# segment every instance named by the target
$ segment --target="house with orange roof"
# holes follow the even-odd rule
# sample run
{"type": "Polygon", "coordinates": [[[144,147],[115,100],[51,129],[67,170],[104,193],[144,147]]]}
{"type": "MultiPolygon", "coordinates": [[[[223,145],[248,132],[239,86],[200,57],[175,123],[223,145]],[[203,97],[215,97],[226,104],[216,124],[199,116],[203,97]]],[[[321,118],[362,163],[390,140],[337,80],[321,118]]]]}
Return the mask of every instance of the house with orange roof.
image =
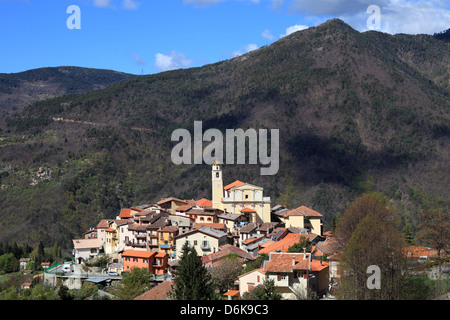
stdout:
{"type": "Polygon", "coordinates": [[[407,258],[426,260],[427,260],[431,258],[437,258],[437,251],[438,250],[427,247],[421,246],[411,246],[403,248],[403,252],[404,252],[407,258]]]}
{"type": "Polygon", "coordinates": [[[270,197],[264,197],[264,192],[263,188],[255,185],[237,180],[223,187],[222,165],[216,161],[212,166],[212,203],[213,207],[217,208],[229,213],[236,214],[244,214],[248,221],[256,223],[271,222],[270,197]]]}
{"type": "Polygon", "coordinates": [[[308,297],[308,292],[312,291],[320,295],[325,294],[329,284],[328,271],[329,266],[328,262],[317,260],[313,260],[311,253],[280,253],[272,252],[269,256],[269,260],[264,261],[262,271],[267,275],[268,279],[273,280],[277,291],[281,293],[283,299],[304,299],[308,297]]]}
{"type": "Polygon", "coordinates": [[[150,272],[154,274],[163,274],[167,272],[168,254],[163,253],[159,253],[152,251],[147,251],[127,250],[121,254],[123,261],[123,268],[124,272],[128,272],[135,268],[146,268],[150,272]]]}
{"type": "Polygon", "coordinates": [[[305,206],[300,206],[300,207],[290,210],[282,214],[278,214],[278,216],[283,223],[285,223],[285,227],[288,228],[294,227],[298,228],[302,228],[308,230],[308,233],[312,233],[322,235],[323,231],[322,214],[316,211],[305,206]]]}
{"type": "Polygon", "coordinates": [[[212,207],[212,201],[204,198],[196,201],[196,205],[200,207],[212,207]]]}

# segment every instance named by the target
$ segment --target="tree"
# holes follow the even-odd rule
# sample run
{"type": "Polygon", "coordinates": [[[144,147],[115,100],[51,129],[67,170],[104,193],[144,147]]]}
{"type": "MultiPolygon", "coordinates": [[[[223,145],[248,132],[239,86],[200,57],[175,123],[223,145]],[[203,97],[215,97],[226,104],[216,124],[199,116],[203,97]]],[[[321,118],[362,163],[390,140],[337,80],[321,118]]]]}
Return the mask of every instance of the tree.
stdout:
{"type": "Polygon", "coordinates": [[[126,272],[122,273],[123,276],[121,281],[121,285],[117,293],[117,297],[121,300],[132,300],[149,289],[150,289],[152,277],[152,273],[146,268],[132,268],[130,272],[126,272]]]}
{"type": "Polygon", "coordinates": [[[73,300],[73,296],[71,295],[67,286],[63,285],[59,287],[58,294],[58,295],[61,300],[73,300]]]}
{"type": "Polygon", "coordinates": [[[296,243],[288,249],[288,253],[302,253],[304,252],[311,253],[311,252],[313,245],[314,244],[304,237],[300,237],[299,242],[296,243]]]}
{"type": "Polygon", "coordinates": [[[225,257],[219,262],[208,270],[212,280],[218,288],[221,293],[225,292],[233,286],[238,277],[242,272],[243,268],[241,259],[235,255],[230,255],[225,257]]]}
{"type": "Polygon", "coordinates": [[[369,194],[364,194],[352,202],[348,208],[344,212],[337,223],[336,231],[335,233],[337,249],[342,249],[350,238],[360,222],[369,214],[373,213],[379,216],[383,220],[393,220],[394,213],[387,197],[379,193],[367,193],[369,194]]]}
{"type": "Polygon", "coordinates": [[[189,248],[186,241],[182,248],[182,256],[178,267],[176,271],[171,291],[168,296],[172,299],[177,300],[210,300],[214,298],[214,287],[211,278],[211,276],[203,265],[201,259],[198,255],[194,247],[189,248]]]}
{"type": "Polygon", "coordinates": [[[258,256],[254,261],[247,263],[246,267],[245,268],[245,272],[249,272],[255,269],[261,268],[265,260],[269,260],[269,256],[265,253],[262,253],[258,255],[258,256]]]}
{"type": "Polygon", "coordinates": [[[263,282],[263,284],[257,285],[252,291],[244,293],[242,297],[243,300],[281,300],[282,297],[280,293],[276,291],[276,289],[275,284],[273,279],[269,279],[266,277],[263,282]]]}
{"type": "Polygon", "coordinates": [[[421,240],[437,250],[439,259],[440,258],[440,254],[443,249],[448,249],[450,241],[450,216],[442,211],[436,210],[431,211],[426,211],[420,215],[421,222],[419,225],[419,237],[421,240]]]}
{"type": "Polygon", "coordinates": [[[16,258],[13,253],[7,253],[1,256],[0,257],[0,271],[9,272],[15,272],[19,270],[19,262],[16,258]]]}
{"type": "Polygon", "coordinates": [[[411,229],[411,224],[409,220],[407,220],[405,226],[404,231],[403,235],[404,233],[405,242],[409,245],[413,245],[415,244],[414,237],[413,233],[411,229]]]}
{"type": "Polygon", "coordinates": [[[59,243],[55,241],[52,252],[52,257],[54,261],[55,261],[61,258],[61,247],[57,244],[59,243]]]}
{"type": "Polygon", "coordinates": [[[392,224],[381,216],[376,213],[370,213],[359,222],[356,228],[347,242],[340,257],[341,275],[337,297],[341,299],[356,299],[360,300],[371,299],[403,299],[402,293],[404,290],[406,275],[406,258],[403,252],[404,242],[402,234],[396,230],[392,224]],[[380,272],[378,279],[381,288],[369,288],[368,281],[371,273],[367,271],[373,268],[379,268],[380,272]]]}

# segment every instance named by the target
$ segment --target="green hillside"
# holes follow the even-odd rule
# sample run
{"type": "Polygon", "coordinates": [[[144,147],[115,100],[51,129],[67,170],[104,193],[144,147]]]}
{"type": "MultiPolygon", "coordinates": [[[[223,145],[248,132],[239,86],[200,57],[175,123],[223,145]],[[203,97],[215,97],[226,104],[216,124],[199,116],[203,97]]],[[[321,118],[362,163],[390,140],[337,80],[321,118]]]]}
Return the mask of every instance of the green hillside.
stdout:
{"type": "Polygon", "coordinates": [[[170,71],[115,83],[103,89],[81,94],[73,94],[36,102],[7,118],[0,134],[0,205],[3,219],[0,225],[0,240],[34,243],[40,239],[51,245],[55,240],[70,247],[70,240],[96,224],[99,218],[114,218],[122,207],[157,201],[166,195],[186,199],[211,197],[209,165],[173,165],[170,156],[172,147],[171,134],[178,127],[192,131],[194,120],[203,121],[203,129],[280,129],[280,170],[275,176],[259,176],[259,165],[224,165],[225,184],[237,179],[262,186],[266,195],[271,196],[272,204],[282,203],[292,207],[302,205],[310,206],[324,215],[325,229],[329,228],[334,217],[362,192],[377,191],[387,194],[397,209],[400,223],[410,222],[415,226],[418,212],[431,208],[450,209],[448,156],[449,146],[449,88],[450,43],[427,35],[390,35],[374,31],[359,33],[339,20],[331,20],[321,25],[294,33],[270,45],[233,59],[197,68],[170,71]],[[52,173],[32,183],[40,166],[52,173]],[[54,117],[72,121],[54,121],[54,117]]]}

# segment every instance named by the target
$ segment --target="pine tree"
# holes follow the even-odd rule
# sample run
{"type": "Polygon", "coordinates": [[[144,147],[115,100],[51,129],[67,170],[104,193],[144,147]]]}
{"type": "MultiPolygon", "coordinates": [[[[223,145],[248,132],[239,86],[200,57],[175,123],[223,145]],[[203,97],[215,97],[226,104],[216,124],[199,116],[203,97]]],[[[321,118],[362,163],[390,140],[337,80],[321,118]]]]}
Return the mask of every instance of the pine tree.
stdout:
{"type": "Polygon", "coordinates": [[[189,248],[186,241],[182,249],[182,256],[178,267],[176,271],[171,293],[169,294],[170,298],[177,300],[209,300],[214,298],[214,287],[210,276],[207,270],[203,265],[201,259],[198,255],[194,247],[189,248]]]}

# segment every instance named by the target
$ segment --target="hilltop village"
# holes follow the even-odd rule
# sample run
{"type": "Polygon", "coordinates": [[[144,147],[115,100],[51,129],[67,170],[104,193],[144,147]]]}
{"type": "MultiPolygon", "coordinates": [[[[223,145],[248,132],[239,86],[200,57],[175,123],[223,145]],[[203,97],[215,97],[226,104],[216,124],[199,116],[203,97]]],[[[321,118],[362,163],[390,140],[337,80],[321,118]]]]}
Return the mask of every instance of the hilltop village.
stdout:
{"type": "MultiPolygon", "coordinates": [[[[305,206],[290,209],[282,205],[271,206],[270,197],[264,196],[264,188],[237,180],[223,187],[222,165],[216,162],[212,166],[212,199],[186,200],[171,197],[163,199],[154,204],[140,205],[135,207],[123,208],[115,219],[103,219],[78,239],[73,239],[73,264],[79,266],[101,255],[109,255],[113,262],[108,264],[107,271],[102,277],[83,279],[107,285],[122,274],[136,267],[148,269],[159,283],[152,291],[169,291],[173,274],[181,255],[181,249],[185,243],[194,248],[205,266],[214,266],[231,253],[239,258],[243,265],[255,261],[260,254],[265,254],[270,258],[261,267],[239,276],[234,288],[230,288],[225,294],[229,299],[236,299],[263,282],[266,277],[273,279],[276,287],[285,299],[295,298],[311,290],[320,296],[326,295],[335,275],[333,271],[333,253],[330,249],[333,238],[327,233],[323,233],[322,214],[305,206]],[[302,241],[308,241],[314,248],[308,252],[287,253],[288,248],[302,241]]],[[[78,285],[69,276],[65,285],[74,288],[78,285]]],[[[144,294],[136,299],[155,299],[151,292],[144,294]]],[[[50,278],[52,273],[46,271],[46,277],[50,278]]],[[[48,278],[46,282],[55,281],[48,278]]]]}

